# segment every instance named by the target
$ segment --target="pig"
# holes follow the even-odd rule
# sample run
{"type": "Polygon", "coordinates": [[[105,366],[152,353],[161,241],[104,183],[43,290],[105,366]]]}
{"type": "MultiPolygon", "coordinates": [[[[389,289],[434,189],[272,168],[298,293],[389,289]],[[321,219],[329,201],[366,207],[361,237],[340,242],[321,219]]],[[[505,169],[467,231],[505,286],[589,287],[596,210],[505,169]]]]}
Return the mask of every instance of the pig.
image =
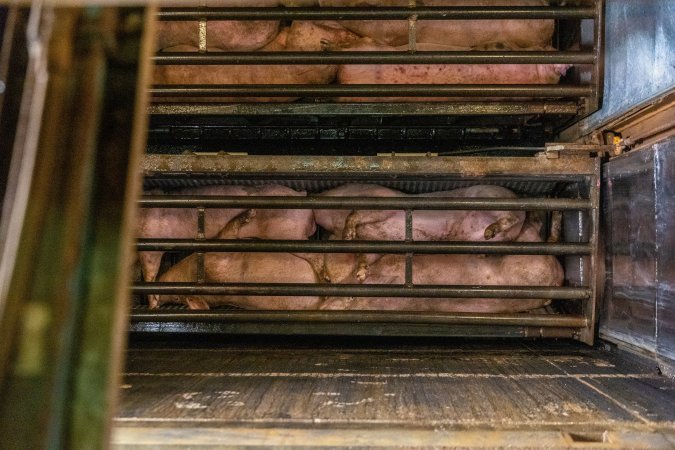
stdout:
{"type": "MultiPolygon", "coordinates": [[[[523,286],[559,286],[563,283],[564,271],[556,257],[548,255],[416,255],[413,259],[413,283],[419,285],[500,285],[523,286]]],[[[376,310],[481,313],[514,313],[542,307],[550,303],[549,299],[515,299],[465,298],[450,299],[436,298],[377,298],[355,297],[328,297],[321,303],[321,309],[332,310],[376,310]]],[[[403,284],[405,275],[405,257],[401,255],[386,255],[375,262],[370,268],[368,275],[362,284],[403,284]]],[[[358,283],[359,257],[353,254],[326,254],[325,258],[326,272],[330,274],[332,283],[358,283]]],[[[528,219],[516,240],[520,242],[542,242],[539,232],[541,224],[528,219]]]]}
{"type": "MultiPolygon", "coordinates": [[[[551,43],[554,30],[554,21],[549,19],[525,20],[511,19],[513,20],[419,20],[416,24],[416,41],[420,43],[451,45],[466,47],[476,47],[497,43],[519,47],[545,46],[551,43]]],[[[408,43],[408,22],[404,20],[350,20],[341,22],[345,27],[362,36],[371,38],[380,43],[393,46],[399,46],[408,43]]],[[[545,0],[419,0],[415,3],[419,6],[544,6],[549,3],[545,0]]],[[[410,5],[409,0],[320,0],[320,6],[373,6],[391,6],[406,7],[410,5]]]]}
{"type": "MultiPolygon", "coordinates": [[[[472,241],[479,240],[510,241],[518,236],[525,218],[525,213],[521,211],[463,211],[459,210],[431,211],[418,210],[413,212],[413,240],[423,240],[472,241]]],[[[381,211],[377,210],[315,210],[316,222],[335,236],[340,236],[346,240],[405,240],[405,212],[398,210],[381,211]]],[[[515,194],[508,189],[497,186],[479,185],[449,191],[420,194],[421,197],[477,197],[516,198],[515,194]]],[[[406,196],[402,192],[376,185],[349,184],[326,191],[321,195],[338,196],[389,197],[406,196]]],[[[359,256],[358,278],[362,282],[367,276],[369,265],[378,260],[380,255],[368,254],[359,256]]],[[[329,282],[330,276],[321,267],[315,256],[307,258],[316,270],[329,282]]]]}
{"type": "MultiPolygon", "coordinates": [[[[312,210],[292,210],[276,209],[268,210],[212,209],[205,209],[205,218],[204,237],[208,239],[216,236],[226,225],[230,224],[230,239],[258,238],[265,239],[290,239],[303,240],[314,234],[316,227],[312,210]],[[237,221],[232,220],[239,216],[237,221]]],[[[136,234],[138,238],[165,238],[180,239],[195,238],[197,234],[197,211],[193,208],[142,208],[139,212],[136,234]]],[[[185,189],[174,192],[180,195],[258,196],[307,196],[305,192],[278,185],[262,185],[260,186],[213,186],[185,189]]],[[[152,281],[156,278],[163,253],[161,250],[150,252],[139,252],[139,258],[145,282],[152,281]]]]}
{"type": "MultiPolygon", "coordinates": [[[[415,210],[413,214],[413,240],[473,241],[478,240],[509,241],[515,239],[520,233],[526,214],[521,211],[471,211],[459,210],[433,211],[415,210]]],[[[385,211],[357,210],[318,210],[314,211],[317,223],[332,234],[347,240],[357,239],[366,240],[405,240],[405,213],[399,210],[385,211]]],[[[416,197],[466,197],[517,198],[513,192],[503,187],[487,185],[477,185],[469,187],[446,191],[421,194],[416,197]]],[[[363,184],[347,184],[324,192],[320,195],[331,196],[364,197],[405,197],[405,193],[377,185],[363,184]]]]}
{"type": "MultiPolygon", "coordinates": [[[[207,71],[204,66],[178,65],[155,66],[153,83],[162,85],[183,84],[273,85],[278,84],[327,84],[335,80],[338,65],[233,65],[209,66],[207,71]]],[[[274,40],[258,51],[264,52],[273,51],[279,52],[288,51],[322,51],[327,45],[346,46],[357,41],[360,37],[333,22],[294,21],[291,26],[281,31],[274,40]]],[[[218,97],[217,101],[228,102],[288,102],[298,99],[294,97],[218,97]]],[[[164,51],[197,51],[197,47],[180,46],[170,48],[164,51]]],[[[213,101],[209,98],[195,98],[190,101],[213,101]]],[[[173,101],[173,98],[162,98],[163,101],[173,101]]]]}
{"type": "MultiPolygon", "coordinates": [[[[215,20],[206,22],[206,47],[214,51],[254,51],[263,47],[271,42],[277,35],[279,31],[279,21],[238,21],[215,20]]],[[[181,45],[191,46],[199,49],[200,42],[199,21],[159,21],[157,25],[157,32],[156,47],[158,51],[181,45]]]]}
{"type": "MultiPolygon", "coordinates": [[[[263,47],[272,41],[279,31],[279,21],[243,21],[221,20],[209,20],[206,24],[206,40],[207,48],[211,51],[253,51],[263,47]]],[[[199,49],[199,21],[192,21],[157,21],[156,26],[156,50],[162,50],[178,46],[184,46],[185,51],[191,51],[190,48],[199,49]]],[[[279,0],[254,0],[250,1],[238,0],[202,0],[198,6],[213,7],[279,7],[279,0]]],[[[184,1],[186,2],[172,2],[170,6],[179,7],[196,7],[194,2],[184,1]]]]}
{"type": "MultiPolygon", "coordinates": [[[[289,253],[205,253],[204,258],[205,282],[220,283],[317,283],[317,276],[308,261],[289,253]]],[[[291,310],[319,309],[322,299],[315,296],[300,297],[282,296],[171,295],[170,295],[150,295],[148,301],[150,308],[156,308],[165,303],[185,304],[191,309],[205,310],[211,306],[226,305],[235,306],[246,309],[291,310]]],[[[197,280],[197,256],[193,254],[180,261],[159,277],[159,282],[193,282],[197,280]]]]}
{"type": "MultiPolygon", "coordinates": [[[[567,64],[398,64],[364,65],[352,64],[340,66],[337,73],[338,82],[342,84],[556,84],[571,66],[567,64]]],[[[338,97],[337,101],[350,102],[375,101],[379,102],[402,101],[438,101],[467,100],[460,97],[338,97]]],[[[364,38],[354,45],[343,49],[351,51],[406,51],[408,47],[392,47],[376,43],[370,39],[364,38]]],[[[444,45],[419,43],[416,48],[421,51],[455,51],[468,49],[444,45]]],[[[528,50],[553,50],[553,47],[532,47],[528,50]]]]}

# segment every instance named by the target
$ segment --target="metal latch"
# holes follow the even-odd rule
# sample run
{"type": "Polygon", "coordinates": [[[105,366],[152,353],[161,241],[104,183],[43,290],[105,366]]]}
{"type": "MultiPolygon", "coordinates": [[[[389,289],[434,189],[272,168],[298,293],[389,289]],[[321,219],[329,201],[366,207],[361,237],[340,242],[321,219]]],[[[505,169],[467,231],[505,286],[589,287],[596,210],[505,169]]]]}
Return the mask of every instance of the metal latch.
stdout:
{"type": "Polygon", "coordinates": [[[576,155],[580,156],[595,153],[599,156],[602,156],[606,154],[613,155],[617,153],[617,146],[615,145],[575,144],[577,143],[545,143],[545,154],[547,158],[552,159],[559,158],[561,154],[564,155],[576,155]]]}

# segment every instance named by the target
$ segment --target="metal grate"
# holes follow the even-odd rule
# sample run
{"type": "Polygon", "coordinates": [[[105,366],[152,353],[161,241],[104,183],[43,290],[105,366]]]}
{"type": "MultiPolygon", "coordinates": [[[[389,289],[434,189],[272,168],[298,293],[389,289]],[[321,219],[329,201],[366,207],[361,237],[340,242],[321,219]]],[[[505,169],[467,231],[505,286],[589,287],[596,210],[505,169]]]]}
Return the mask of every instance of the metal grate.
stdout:
{"type": "MultiPolygon", "coordinates": [[[[397,167],[398,158],[353,158],[339,161],[317,158],[276,158],[272,175],[268,158],[216,156],[185,156],[180,158],[156,155],[147,157],[144,164],[147,177],[159,176],[158,180],[191,180],[208,168],[210,173],[225,174],[235,172],[232,182],[273,183],[298,176],[294,169],[299,164],[314,176],[308,177],[318,189],[341,184],[359,177],[362,169],[367,169],[369,182],[396,178],[400,169],[409,179],[390,183],[405,183],[415,191],[436,190],[441,186],[458,186],[444,183],[505,184],[499,180],[510,179],[524,189],[545,187],[549,198],[538,196],[514,199],[491,199],[427,198],[423,206],[407,197],[374,198],[290,197],[145,196],[140,202],[141,207],[219,208],[401,209],[406,211],[406,241],[241,241],[148,239],[139,241],[138,250],[186,250],[199,252],[254,251],[277,252],[384,252],[406,254],[405,285],[382,285],[250,283],[138,283],[132,289],[137,294],[302,296],[317,295],[380,297],[470,298],[551,298],[566,302],[582,302],[581,315],[553,315],[540,320],[534,314],[432,314],[402,313],[386,315],[382,312],[324,312],[300,311],[267,313],[258,311],[215,314],[155,315],[151,312],[133,316],[136,322],[174,323],[187,322],[223,322],[222,332],[287,332],[329,334],[354,333],[356,328],[368,335],[366,324],[380,323],[374,328],[385,334],[388,329],[401,331],[402,324],[414,325],[417,334],[443,334],[438,325],[470,327],[473,334],[497,335],[534,336],[534,327],[539,327],[539,336],[574,336],[589,343],[593,340],[598,216],[597,160],[576,157],[544,158],[410,158],[397,167]],[[416,209],[476,209],[566,211],[576,218],[582,232],[576,237],[570,233],[569,242],[555,243],[412,242],[412,211],[416,209]],[[417,253],[536,254],[566,255],[568,287],[491,286],[429,286],[412,284],[412,256],[417,253]],[[415,166],[417,175],[406,169],[409,164],[415,166]],[[393,328],[381,327],[382,323],[392,324],[393,328]],[[354,328],[352,321],[358,321],[362,324],[354,328]],[[424,181],[427,176],[439,181],[424,181]]],[[[286,181],[292,188],[294,181],[286,181]]]]}
{"type": "MultiPolygon", "coordinates": [[[[545,197],[550,195],[560,188],[561,181],[523,180],[483,180],[477,181],[444,179],[438,180],[370,180],[360,181],[360,182],[379,185],[394,189],[410,194],[417,194],[430,192],[451,190],[478,184],[487,184],[503,186],[521,195],[545,197]]],[[[340,186],[344,181],[329,180],[285,179],[263,180],[241,179],[196,178],[182,177],[170,177],[154,176],[144,178],[144,186],[145,190],[158,189],[179,189],[183,188],[225,184],[232,185],[255,186],[273,183],[289,187],[293,189],[310,193],[317,193],[340,186]]]]}
{"type": "Polygon", "coordinates": [[[409,25],[409,52],[225,52],[161,53],[151,58],[156,65],[225,65],[248,64],[262,65],[301,64],[532,64],[575,64],[581,68],[578,79],[587,81],[557,85],[306,85],[156,85],[149,90],[155,99],[165,98],[180,99],[208,98],[216,103],[156,103],[149,108],[152,115],[164,115],[353,115],[521,115],[526,114],[579,116],[588,114],[598,108],[600,100],[602,67],[602,23],[603,1],[597,0],[592,6],[500,7],[407,7],[339,8],[174,8],[160,11],[157,18],[164,21],[193,20],[206,23],[210,20],[390,20],[394,19],[407,20],[409,25]],[[592,43],[579,50],[537,51],[416,51],[416,20],[444,20],[531,19],[554,19],[558,21],[558,39],[561,21],[592,21],[592,43]],[[456,97],[458,102],[423,103],[316,103],[317,99],[355,95],[369,97],[456,97]],[[219,98],[252,96],[279,97],[302,97],[302,101],[290,104],[258,103],[217,103],[219,98]],[[495,97],[508,100],[494,101],[495,97]]]}

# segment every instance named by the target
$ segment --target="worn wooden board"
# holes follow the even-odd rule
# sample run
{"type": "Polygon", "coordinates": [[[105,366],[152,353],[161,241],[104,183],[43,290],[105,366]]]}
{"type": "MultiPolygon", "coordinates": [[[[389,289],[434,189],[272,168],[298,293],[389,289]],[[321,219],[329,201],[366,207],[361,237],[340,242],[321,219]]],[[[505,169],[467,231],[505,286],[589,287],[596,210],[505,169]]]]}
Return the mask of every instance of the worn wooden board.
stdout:
{"type": "Polygon", "coordinates": [[[491,342],[446,342],[442,345],[403,345],[388,347],[382,343],[339,346],[296,341],[292,344],[274,343],[196,345],[173,348],[164,344],[129,349],[120,411],[116,420],[118,442],[134,443],[134,436],[149,445],[163,441],[171,428],[170,439],[194,437],[197,445],[205,435],[211,443],[226,438],[235,443],[255,442],[267,446],[275,436],[285,436],[280,442],[293,443],[319,429],[324,433],[315,437],[321,445],[361,445],[367,435],[384,446],[403,429],[430,445],[440,445],[439,436],[424,432],[463,433],[463,439],[479,430],[505,432],[484,441],[494,443],[509,436],[522,436],[519,442],[548,443],[554,447],[580,439],[606,443],[610,432],[614,443],[650,443],[645,448],[667,448],[675,430],[675,382],[658,375],[652,367],[635,360],[573,343],[491,342]],[[242,427],[266,430],[242,435],[242,427]],[[214,436],[212,432],[193,434],[196,429],[214,430],[219,430],[214,436]],[[342,444],[329,437],[336,433],[343,437],[342,444]]]}

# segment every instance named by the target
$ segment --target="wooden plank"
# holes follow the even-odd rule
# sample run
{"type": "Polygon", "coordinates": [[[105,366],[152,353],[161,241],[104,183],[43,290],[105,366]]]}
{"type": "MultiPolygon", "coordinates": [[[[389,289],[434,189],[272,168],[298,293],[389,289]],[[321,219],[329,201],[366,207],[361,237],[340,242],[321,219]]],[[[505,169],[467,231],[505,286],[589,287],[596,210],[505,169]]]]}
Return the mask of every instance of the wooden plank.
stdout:
{"type": "MultiPolygon", "coordinates": [[[[243,448],[276,446],[306,446],[308,442],[314,446],[326,448],[367,447],[418,447],[422,445],[434,448],[455,448],[462,445],[489,448],[567,448],[574,445],[568,434],[553,430],[450,430],[434,429],[403,430],[399,428],[375,429],[344,429],[337,432],[330,429],[292,429],[243,427],[226,429],[220,428],[198,427],[185,429],[140,427],[124,427],[118,427],[113,437],[112,448],[130,450],[134,449],[163,448],[167,446],[188,446],[192,449],[226,445],[230,448],[237,445],[243,448]]],[[[599,436],[601,448],[607,448],[606,443],[611,443],[610,448],[659,449],[672,449],[672,442],[667,434],[638,431],[601,431],[585,432],[585,436],[599,436]]]]}

